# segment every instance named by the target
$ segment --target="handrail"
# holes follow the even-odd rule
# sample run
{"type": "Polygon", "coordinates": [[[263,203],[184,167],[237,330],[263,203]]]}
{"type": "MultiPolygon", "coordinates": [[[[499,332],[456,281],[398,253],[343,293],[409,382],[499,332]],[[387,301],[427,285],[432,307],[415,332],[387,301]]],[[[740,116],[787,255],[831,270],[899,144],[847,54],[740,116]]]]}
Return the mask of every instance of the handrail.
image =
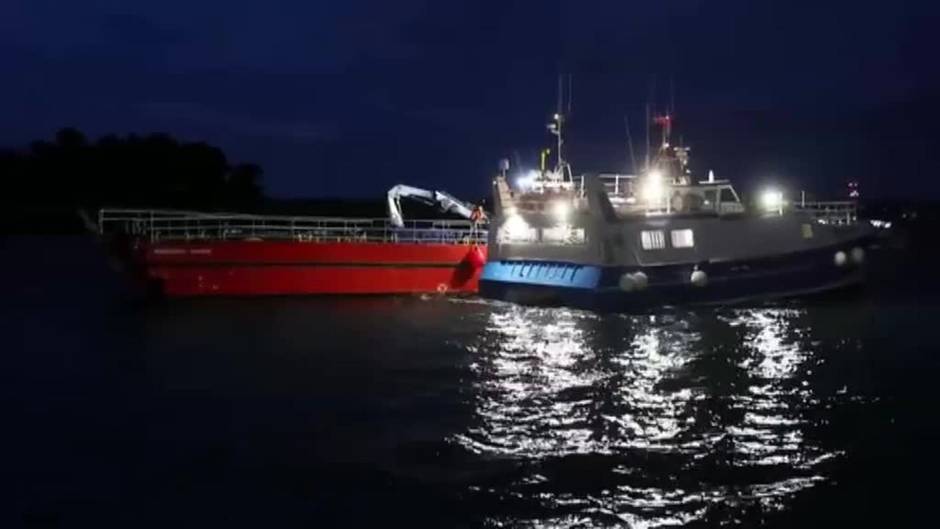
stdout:
{"type": "Polygon", "coordinates": [[[387,218],[354,218],[215,213],[175,210],[119,209],[101,209],[98,218],[98,229],[101,234],[118,232],[151,240],[224,240],[265,239],[307,241],[392,242],[432,243],[464,243],[481,244],[486,242],[486,224],[462,220],[407,220],[404,227],[394,227],[387,218]]]}
{"type": "Polygon", "coordinates": [[[803,211],[816,221],[823,224],[844,225],[850,225],[854,224],[858,221],[857,204],[855,201],[816,201],[812,202],[805,202],[795,203],[793,206],[796,210],[803,211]]]}
{"type": "MultiPolygon", "coordinates": [[[[596,175],[603,187],[609,195],[614,196],[625,194],[628,190],[632,190],[632,187],[637,178],[636,175],[613,173],[601,173],[596,175]]],[[[585,192],[584,179],[584,175],[579,175],[572,178],[573,185],[577,195],[582,198],[585,192]]]]}

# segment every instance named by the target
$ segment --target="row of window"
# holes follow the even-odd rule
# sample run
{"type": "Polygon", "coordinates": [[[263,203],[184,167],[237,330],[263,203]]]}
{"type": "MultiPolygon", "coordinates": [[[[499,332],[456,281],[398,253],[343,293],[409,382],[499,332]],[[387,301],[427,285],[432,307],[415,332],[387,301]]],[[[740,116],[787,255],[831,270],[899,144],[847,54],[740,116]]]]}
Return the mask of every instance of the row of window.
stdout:
{"type": "Polygon", "coordinates": [[[511,226],[507,228],[501,228],[497,235],[497,240],[500,244],[507,243],[537,243],[567,245],[586,244],[586,234],[584,228],[573,228],[565,226],[550,228],[533,228],[526,226],[511,226]]]}
{"type": "MultiPolygon", "coordinates": [[[[641,232],[641,245],[644,250],[657,250],[666,248],[665,234],[663,230],[645,230],[641,232]]],[[[693,230],[689,229],[670,230],[670,240],[672,248],[690,248],[694,247],[694,237],[693,230]]]]}

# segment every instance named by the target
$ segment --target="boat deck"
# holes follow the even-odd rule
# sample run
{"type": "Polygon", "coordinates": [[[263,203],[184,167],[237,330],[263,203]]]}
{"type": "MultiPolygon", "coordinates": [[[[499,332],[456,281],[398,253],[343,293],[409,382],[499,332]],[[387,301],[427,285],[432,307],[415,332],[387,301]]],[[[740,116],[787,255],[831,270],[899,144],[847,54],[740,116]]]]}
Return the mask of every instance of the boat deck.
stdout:
{"type": "Polygon", "coordinates": [[[137,209],[101,209],[98,214],[97,228],[100,235],[119,233],[153,242],[168,241],[195,241],[274,240],[304,242],[343,242],[433,244],[486,244],[486,225],[465,220],[406,220],[403,227],[396,227],[386,218],[359,218],[263,215],[228,213],[211,213],[175,210],[137,209]]]}

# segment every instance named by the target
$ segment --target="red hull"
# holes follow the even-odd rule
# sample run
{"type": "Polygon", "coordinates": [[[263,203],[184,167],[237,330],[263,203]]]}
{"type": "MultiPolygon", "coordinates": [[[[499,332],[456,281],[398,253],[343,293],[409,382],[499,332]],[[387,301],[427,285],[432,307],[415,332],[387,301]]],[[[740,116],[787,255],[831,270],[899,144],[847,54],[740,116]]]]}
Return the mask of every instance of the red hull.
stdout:
{"type": "Polygon", "coordinates": [[[486,257],[486,247],[461,244],[409,244],[345,242],[329,243],[277,241],[222,241],[153,243],[139,240],[135,243],[134,260],[141,276],[167,296],[349,294],[460,293],[477,292],[479,275],[486,257]]]}

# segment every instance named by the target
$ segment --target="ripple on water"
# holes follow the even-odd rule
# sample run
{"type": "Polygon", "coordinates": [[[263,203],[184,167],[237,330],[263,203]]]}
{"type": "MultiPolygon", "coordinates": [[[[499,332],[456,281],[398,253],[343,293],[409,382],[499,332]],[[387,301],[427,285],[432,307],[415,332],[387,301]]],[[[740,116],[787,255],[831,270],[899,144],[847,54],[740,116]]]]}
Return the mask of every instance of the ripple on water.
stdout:
{"type": "Polygon", "coordinates": [[[827,461],[841,454],[816,445],[805,433],[812,426],[807,410],[820,403],[807,376],[814,366],[814,346],[803,309],[771,308],[634,316],[597,314],[561,308],[533,308],[497,303],[486,315],[486,328],[474,350],[470,396],[474,417],[469,427],[451,440],[487,460],[512,462],[512,472],[523,473],[508,487],[472,487],[479,494],[492,496],[512,513],[490,521],[539,526],[603,526],[627,523],[634,527],[675,526],[708,519],[713,511],[740,513],[767,512],[784,508],[798,493],[827,479],[827,461]]]}

